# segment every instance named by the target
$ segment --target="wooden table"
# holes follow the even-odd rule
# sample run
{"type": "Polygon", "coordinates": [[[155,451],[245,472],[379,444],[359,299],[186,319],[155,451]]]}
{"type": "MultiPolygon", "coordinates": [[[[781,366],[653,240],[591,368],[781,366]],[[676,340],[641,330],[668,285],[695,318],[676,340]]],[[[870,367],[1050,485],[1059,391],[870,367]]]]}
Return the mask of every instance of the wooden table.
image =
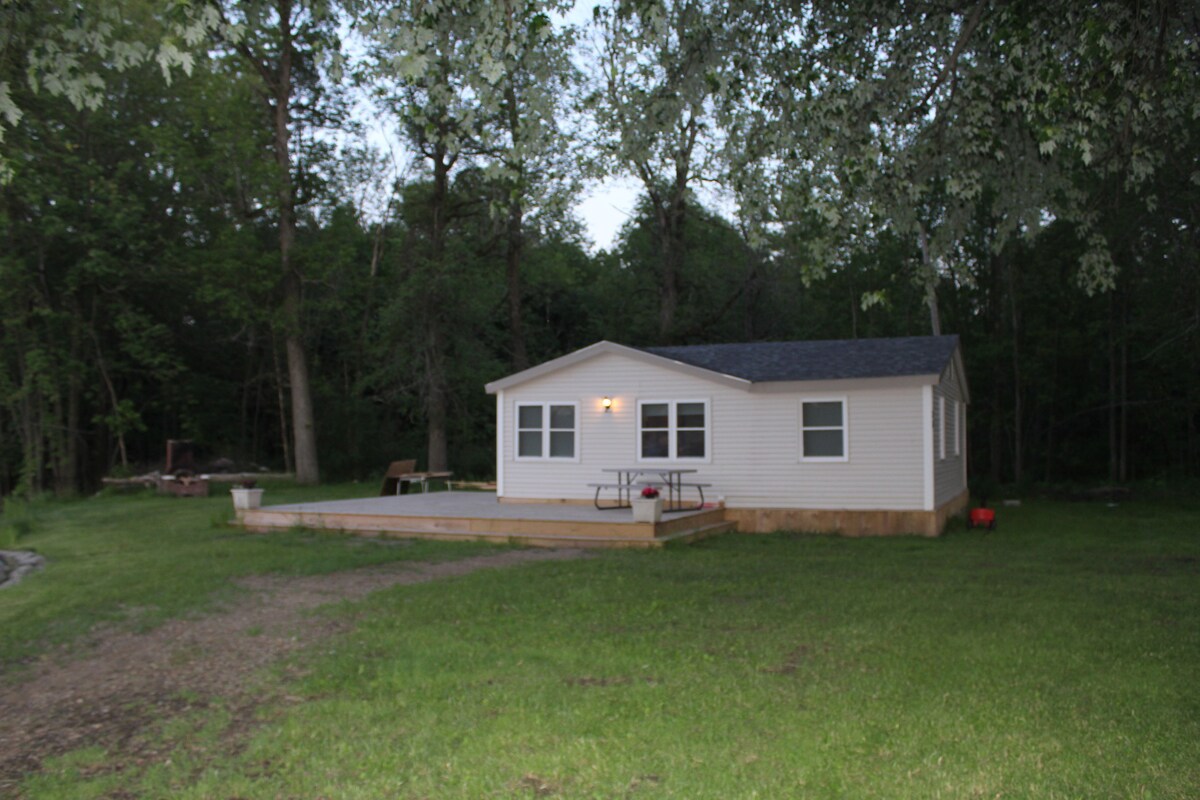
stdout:
{"type": "Polygon", "coordinates": [[[617,488],[618,498],[616,506],[599,506],[599,493],[604,484],[597,485],[596,508],[618,508],[629,507],[636,487],[658,483],[665,485],[667,493],[667,501],[664,505],[664,511],[675,511],[694,510],[703,506],[703,499],[698,506],[684,506],[682,501],[683,475],[696,473],[697,469],[663,466],[646,466],[635,467],[605,468],[600,471],[617,474],[617,482],[611,485],[617,488]],[[656,475],[661,479],[657,482],[641,480],[643,476],[656,475]]]}

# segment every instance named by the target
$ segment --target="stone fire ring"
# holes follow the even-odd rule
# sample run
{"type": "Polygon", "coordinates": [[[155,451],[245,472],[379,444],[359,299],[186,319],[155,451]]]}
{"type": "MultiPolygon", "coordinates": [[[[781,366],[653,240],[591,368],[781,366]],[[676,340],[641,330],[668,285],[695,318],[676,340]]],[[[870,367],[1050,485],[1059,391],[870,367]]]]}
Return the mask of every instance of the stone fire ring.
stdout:
{"type": "Polygon", "coordinates": [[[0,589],[15,585],[28,574],[45,567],[45,558],[31,551],[6,551],[0,550],[0,589]]]}

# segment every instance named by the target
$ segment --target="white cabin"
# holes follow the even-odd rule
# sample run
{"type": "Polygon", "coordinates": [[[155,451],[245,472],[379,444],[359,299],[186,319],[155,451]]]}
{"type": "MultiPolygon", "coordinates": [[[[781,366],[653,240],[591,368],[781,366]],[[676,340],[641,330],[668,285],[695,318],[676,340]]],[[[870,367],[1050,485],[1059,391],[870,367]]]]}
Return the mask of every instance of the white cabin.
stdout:
{"type": "Polygon", "coordinates": [[[903,533],[940,534],[947,518],[967,504],[966,423],[969,399],[958,336],[822,341],[635,348],[604,341],[486,385],[497,401],[497,494],[502,502],[593,502],[596,490],[588,485],[613,479],[604,469],[664,466],[697,470],[688,480],[706,484],[704,500],[722,505],[741,531],[802,530],[864,535],[903,533]]]}

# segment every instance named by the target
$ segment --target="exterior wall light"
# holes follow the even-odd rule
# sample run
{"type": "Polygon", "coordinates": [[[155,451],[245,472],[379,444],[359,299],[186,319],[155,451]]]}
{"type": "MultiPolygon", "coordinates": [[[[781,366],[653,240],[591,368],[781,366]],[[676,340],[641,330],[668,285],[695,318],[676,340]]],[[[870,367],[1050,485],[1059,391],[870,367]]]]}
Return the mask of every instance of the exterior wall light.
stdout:
{"type": "Polygon", "coordinates": [[[605,413],[610,412],[612,407],[613,402],[611,398],[607,396],[602,398],[601,403],[605,413]]]}

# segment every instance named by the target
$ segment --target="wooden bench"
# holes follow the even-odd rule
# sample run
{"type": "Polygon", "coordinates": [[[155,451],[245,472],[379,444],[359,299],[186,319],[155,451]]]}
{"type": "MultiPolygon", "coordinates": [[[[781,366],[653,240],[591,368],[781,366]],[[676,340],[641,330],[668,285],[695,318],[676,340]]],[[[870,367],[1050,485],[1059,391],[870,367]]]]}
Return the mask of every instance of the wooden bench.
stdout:
{"type": "Polygon", "coordinates": [[[497,490],[497,485],[495,481],[446,480],[446,483],[449,490],[457,489],[462,490],[489,491],[493,492],[497,490]]]}
{"type": "Polygon", "coordinates": [[[409,481],[406,476],[415,471],[416,459],[391,462],[385,474],[380,491],[380,496],[398,495],[402,493],[402,489],[409,481]]]}

